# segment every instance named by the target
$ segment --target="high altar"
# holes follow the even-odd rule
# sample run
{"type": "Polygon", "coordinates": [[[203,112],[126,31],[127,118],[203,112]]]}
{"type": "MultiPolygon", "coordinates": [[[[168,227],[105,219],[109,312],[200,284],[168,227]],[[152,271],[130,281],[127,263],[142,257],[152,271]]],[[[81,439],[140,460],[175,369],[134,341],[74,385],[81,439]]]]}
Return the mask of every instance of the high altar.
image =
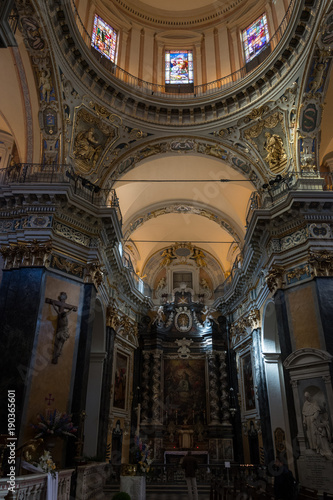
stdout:
{"type": "Polygon", "coordinates": [[[225,321],[222,316],[215,317],[209,314],[203,300],[193,301],[194,291],[184,286],[175,290],[170,303],[165,296],[154,322],[147,318],[140,333],[143,340],[143,365],[137,386],[141,387],[140,395],[141,407],[140,433],[148,436],[154,447],[154,458],[162,462],[167,458],[179,454],[184,455],[188,449],[205,455],[205,461],[220,461],[232,457],[232,431],[229,401],[225,321]]]}

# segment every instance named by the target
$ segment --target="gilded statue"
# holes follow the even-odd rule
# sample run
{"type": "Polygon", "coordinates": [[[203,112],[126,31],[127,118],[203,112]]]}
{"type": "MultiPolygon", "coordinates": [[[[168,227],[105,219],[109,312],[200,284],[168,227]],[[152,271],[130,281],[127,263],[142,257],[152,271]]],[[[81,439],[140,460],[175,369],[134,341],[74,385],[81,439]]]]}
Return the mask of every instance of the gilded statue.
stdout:
{"type": "Polygon", "coordinates": [[[102,150],[102,147],[99,143],[94,134],[94,130],[91,126],[87,131],[82,131],[76,136],[75,143],[74,155],[78,158],[86,161],[91,162],[95,165],[97,161],[99,155],[102,150]]]}
{"type": "Polygon", "coordinates": [[[207,265],[204,259],[205,257],[204,253],[201,250],[197,249],[196,249],[194,254],[194,258],[196,263],[199,267],[203,267],[207,266],[207,265]]]}
{"type": "Polygon", "coordinates": [[[170,265],[170,264],[175,257],[172,255],[172,251],[170,247],[169,249],[164,250],[162,254],[163,259],[160,265],[162,267],[170,265]]]}
{"type": "Polygon", "coordinates": [[[264,159],[269,163],[269,166],[272,172],[277,172],[281,169],[281,165],[286,162],[287,156],[284,149],[282,138],[276,134],[272,134],[268,132],[265,133],[266,141],[264,145],[264,148],[268,153],[264,159]]]}

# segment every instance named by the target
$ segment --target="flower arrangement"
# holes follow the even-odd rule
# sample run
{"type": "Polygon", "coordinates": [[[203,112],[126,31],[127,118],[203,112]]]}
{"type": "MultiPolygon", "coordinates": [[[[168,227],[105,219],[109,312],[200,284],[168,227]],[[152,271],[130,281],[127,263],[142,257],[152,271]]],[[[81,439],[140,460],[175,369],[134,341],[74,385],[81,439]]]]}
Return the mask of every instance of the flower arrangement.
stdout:
{"type": "Polygon", "coordinates": [[[44,472],[49,473],[49,472],[53,475],[55,475],[55,472],[56,466],[52,459],[52,457],[49,451],[44,451],[43,455],[40,458],[37,464],[37,468],[39,468],[44,472]]]}
{"type": "Polygon", "coordinates": [[[149,472],[151,464],[153,461],[152,455],[152,451],[148,444],[142,442],[142,441],[137,434],[135,437],[135,447],[134,459],[138,466],[138,471],[143,474],[149,472]]]}
{"type": "Polygon", "coordinates": [[[35,438],[40,438],[38,437],[46,438],[51,436],[58,437],[71,436],[75,437],[75,433],[77,432],[77,428],[73,424],[71,419],[71,415],[54,410],[53,412],[50,412],[45,415],[39,414],[37,424],[32,424],[33,428],[38,431],[35,438]]]}
{"type": "MultiPolygon", "coordinates": [[[[45,451],[44,450],[43,455],[41,455],[38,461],[33,461],[32,456],[29,452],[26,453],[24,459],[25,457],[26,463],[27,462],[34,466],[33,471],[34,469],[34,472],[42,471],[40,472],[50,473],[55,477],[56,470],[56,466],[49,451],[45,451]]],[[[32,469],[27,469],[30,470],[32,469]]]]}

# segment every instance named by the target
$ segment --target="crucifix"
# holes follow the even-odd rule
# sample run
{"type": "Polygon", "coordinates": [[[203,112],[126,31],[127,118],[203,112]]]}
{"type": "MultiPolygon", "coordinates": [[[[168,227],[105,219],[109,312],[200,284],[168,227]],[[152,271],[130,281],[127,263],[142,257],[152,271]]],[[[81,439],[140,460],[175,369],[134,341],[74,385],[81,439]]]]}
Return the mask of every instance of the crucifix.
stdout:
{"type": "Polygon", "coordinates": [[[66,303],[67,295],[65,292],[61,292],[57,300],[46,298],[45,302],[52,305],[58,316],[57,323],[52,363],[57,364],[60,355],[65,341],[69,339],[68,324],[68,315],[72,312],[76,312],[78,307],[66,303]]]}
{"type": "Polygon", "coordinates": [[[47,398],[46,396],[45,399],[47,402],[48,406],[52,405],[51,404],[51,401],[54,402],[54,398],[51,398],[52,394],[50,393],[49,392],[49,397],[47,398]]]}

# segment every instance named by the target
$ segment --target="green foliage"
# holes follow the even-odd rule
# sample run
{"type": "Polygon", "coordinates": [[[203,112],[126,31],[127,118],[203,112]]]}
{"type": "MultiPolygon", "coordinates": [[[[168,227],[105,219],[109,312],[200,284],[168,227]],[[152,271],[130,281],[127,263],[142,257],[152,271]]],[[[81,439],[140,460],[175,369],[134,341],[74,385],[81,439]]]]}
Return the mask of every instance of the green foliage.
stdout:
{"type": "Polygon", "coordinates": [[[130,495],[124,492],[118,492],[120,493],[116,493],[112,498],[112,500],[131,500],[131,499],[130,495]]]}

